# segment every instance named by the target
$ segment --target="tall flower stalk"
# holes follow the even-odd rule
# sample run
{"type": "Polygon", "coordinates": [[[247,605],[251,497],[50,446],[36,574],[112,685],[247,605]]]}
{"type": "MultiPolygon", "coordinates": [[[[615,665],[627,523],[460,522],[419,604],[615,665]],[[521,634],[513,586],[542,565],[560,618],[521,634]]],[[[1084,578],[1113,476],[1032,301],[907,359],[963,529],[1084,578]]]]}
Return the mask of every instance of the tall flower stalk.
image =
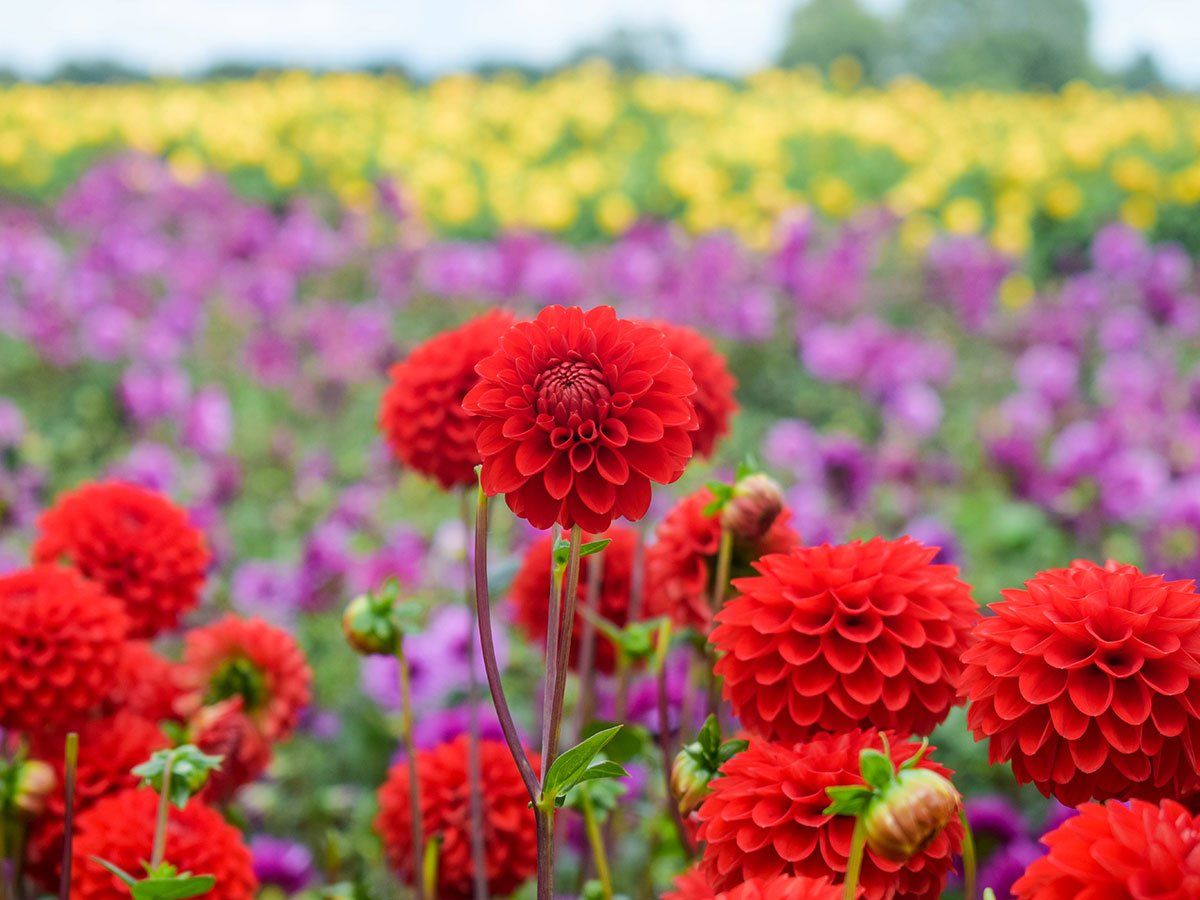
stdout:
{"type": "Polygon", "coordinates": [[[423,829],[420,781],[417,765],[417,753],[413,729],[410,668],[404,651],[403,636],[397,641],[395,656],[398,670],[401,711],[401,735],[408,761],[409,800],[412,826],[413,884],[418,900],[425,900],[425,887],[423,878],[425,845],[423,829]]]}
{"type": "MultiPolygon", "coordinates": [[[[471,826],[471,850],[473,866],[473,887],[475,900],[489,900],[486,858],[486,837],[484,827],[482,768],[480,756],[480,728],[478,704],[480,697],[480,684],[474,647],[468,654],[468,755],[469,807],[471,826]]],[[[463,552],[465,601],[473,620],[477,617],[472,589],[473,571],[468,537],[472,530],[469,489],[465,487],[460,494],[460,512],[463,529],[463,552]]]]}
{"type": "Polygon", "coordinates": [[[61,876],[59,896],[60,900],[70,900],[71,871],[74,830],[76,777],[79,753],[79,735],[74,731],[67,735],[65,745],[64,786],[64,810],[63,851],[61,867],[61,876]]]}

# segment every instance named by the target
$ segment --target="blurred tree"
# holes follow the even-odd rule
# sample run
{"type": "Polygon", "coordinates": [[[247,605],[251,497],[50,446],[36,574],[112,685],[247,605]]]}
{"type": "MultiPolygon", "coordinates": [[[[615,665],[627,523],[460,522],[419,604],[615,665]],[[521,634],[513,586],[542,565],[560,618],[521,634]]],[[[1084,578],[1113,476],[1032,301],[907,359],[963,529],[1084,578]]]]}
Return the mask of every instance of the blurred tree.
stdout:
{"type": "Polygon", "coordinates": [[[1128,66],[1117,74],[1118,83],[1123,87],[1132,91],[1152,91],[1163,90],[1166,86],[1166,82],[1155,58],[1148,51],[1140,51],[1128,66]]]}
{"type": "Polygon", "coordinates": [[[124,83],[150,80],[147,72],[133,68],[117,61],[104,59],[66,61],[57,67],[46,79],[51,82],[64,82],[86,84],[124,83]]]}
{"type": "Polygon", "coordinates": [[[792,12],[788,23],[784,45],[778,57],[779,66],[814,65],[826,71],[838,57],[852,57],[858,61],[867,80],[877,79],[881,75],[891,44],[887,23],[856,0],[810,0],[792,12]]]}
{"type": "Polygon", "coordinates": [[[618,71],[627,72],[668,71],[682,69],[684,65],[684,43],[680,33],[666,26],[650,28],[618,26],[597,40],[583,44],[568,56],[565,65],[573,65],[588,59],[598,58],[607,61],[618,71]]]}
{"type": "Polygon", "coordinates": [[[998,88],[1058,88],[1071,80],[1095,74],[1089,51],[1089,13],[1085,0],[907,0],[897,17],[898,68],[918,75],[935,84],[947,86],[971,85],[998,88]]]}

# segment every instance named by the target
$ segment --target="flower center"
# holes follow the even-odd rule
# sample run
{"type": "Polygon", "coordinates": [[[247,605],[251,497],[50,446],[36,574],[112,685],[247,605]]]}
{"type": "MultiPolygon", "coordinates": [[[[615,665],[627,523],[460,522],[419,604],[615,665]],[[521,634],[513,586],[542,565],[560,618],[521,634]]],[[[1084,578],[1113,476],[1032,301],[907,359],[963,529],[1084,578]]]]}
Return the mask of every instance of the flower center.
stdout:
{"type": "Polygon", "coordinates": [[[604,380],[603,373],[590,363],[569,358],[558,362],[538,375],[534,386],[537,393],[537,413],[551,416],[557,425],[575,429],[584,422],[597,422],[606,416],[612,394],[604,380]]]}
{"type": "Polygon", "coordinates": [[[243,707],[246,711],[255,711],[265,702],[267,689],[260,671],[250,660],[243,658],[236,658],[223,663],[213,675],[209,683],[209,689],[205,697],[205,703],[209,705],[236,697],[242,697],[243,707]]]}

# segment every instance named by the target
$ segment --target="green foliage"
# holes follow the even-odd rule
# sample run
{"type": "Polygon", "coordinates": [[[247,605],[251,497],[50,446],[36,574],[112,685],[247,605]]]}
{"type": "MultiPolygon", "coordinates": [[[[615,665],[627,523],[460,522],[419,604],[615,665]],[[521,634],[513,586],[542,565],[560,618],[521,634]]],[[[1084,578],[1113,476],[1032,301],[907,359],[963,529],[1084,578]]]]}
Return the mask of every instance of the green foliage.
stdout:
{"type": "Polygon", "coordinates": [[[92,857],[93,860],[127,885],[134,900],[181,900],[202,895],[211,891],[215,885],[215,877],[208,875],[195,876],[188,872],[179,873],[175,867],[165,862],[154,868],[143,862],[147,874],[145,878],[138,879],[115,865],[97,857],[92,857]]]}
{"type": "Polygon", "coordinates": [[[554,761],[545,777],[540,804],[544,808],[552,806],[562,806],[569,791],[578,784],[592,780],[624,777],[628,774],[622,766],[609,760],[596,761],[597,757],[621,730],[622,726],[616,725],[585,738],[580,743],[564,752],[554,761]]]}
{"type": "Polygon", "coordinates": [[[826,70],[838,57],[852,57],[859,62],[868,78],[877,76],[884,67],[891,43],[887,23],[857,0],[811,0],[794,10],[789,19],[784,44],[777,61],[782,66],[812,65],[826,70]]]}
{"type": "Polygon", "coordinates": [[[220,768],[223,756],[206,754],[194,745],[188,744],[176,748],[156,751],[148,761],[134,768],[131,773],[143,779],[141,784],[152,787],[156,792],[162,793],[164,780],[168,783],[169,801],[180,809],[185,807],[189,799],[203,788],[211,772],[220,768]],[[170,779],[164,778],[169,769],[170,779]]]}

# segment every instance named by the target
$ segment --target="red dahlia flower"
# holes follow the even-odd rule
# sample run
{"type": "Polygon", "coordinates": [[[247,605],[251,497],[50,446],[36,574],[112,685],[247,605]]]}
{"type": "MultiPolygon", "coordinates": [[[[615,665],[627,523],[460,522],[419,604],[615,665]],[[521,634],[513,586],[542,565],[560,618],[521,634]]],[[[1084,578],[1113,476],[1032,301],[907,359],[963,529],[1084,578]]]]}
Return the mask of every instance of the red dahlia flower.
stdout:
{"type": "Polygon", "coordinates": [[[731,418],[739,409],[734,395],[738,384],[729,372],[724,358],[702,334],[689,327],[663,321],[645,322],[664,333],[668,350],[680,359],[691,369],[697,392],[692,398],[696,409],[699,427],[691,434],[695,456],[708,457],[719,439],[728,433],[731,418]]]}
{"type": "Polygon", "coordinates": [[[1088,800],[1179,797],[1200,789],[1197,762],[1200,745],[1200,600],[1191,581],[1167,581],[1129,566],[1076,561],[1069,568],[1044,571],[1026,583],[1026,589],[1004,591],[1004,600],[990,606],[996,615],[984,619],[975,627],[973,644],[965,654],[961,691],[971,702],[967,720],[978,741],[989,737],[991,762],[1010,761],[1018,782],[1030,783],[1069,806],[1088,800]]]}
{"type": "Polygon", "coordinates": [[[1164,800],[1160,806],[1134,799],[1128,806],[1111,800],[1104,804],[1082,805],[1079,814],[1042,838],[1050,852],[1034,862],[1013,886],[1013,896],[1021,900],[1117,900],[1192,900],[1200,896],[1200,819],[1172,800],[1164,800]]]}
{"type": "Polygon", "coordinates": [[[542,530],[557,522],[566,528],[577,525],[593,533],[608,530],[614,518],[639,519],[648,511],[652,482],[669,483],[678,480],[693,452],[690,434],[699,425],[692,400],[696,387],[687,365],[669,351],[662,331],[618,318],[610,306],[588,310],[554,306],[543,309],[534,321],[517,324],[501,338],[501,349],[478,364],[481,381],[466,394],[464,409],[480,418],[475,440],[483,461],[482,486],[490,494],[504,493],[512,511],[542,530]]]}
{"type": "Polygon", "coordinates": [[[113,692],[109,696],[107,706],[115,710],[122,710],[138,714],[152,721],[178,720],[181,714],[177,707],[185,689],[185,677],[182,667],[161,656],[146,641],[127,641],[123,647],[113,692]]]}
{"type": "Polygon", "coordinates": [[[243,710],[244,697],[236,696],[202,708],[190,721],[191,742],[205,753],[222,757],[221,767],[211,773],[201,795],[207,802],[224,803],[228,801],[243,787],[257,780],[268,768],[272,755],[270,744],[243,710]]]}
{"type": "MultiPolygon", "coordinates": [[[[127,789],[136,788],[141,780],[130,771],[144,762],[157,750],[166,748],[171,744],[156,722],[126,710],[113,715],[87,722],[79,728],[80,752],[76,772],[75,808],[78,813],[87,810],[103,798],[127,789]]],[[[28,862],[30,873],[49,891],[57,890],[61,864],[64,814],[64,745],[61,736],[47,737],[33,741],[32,753],[35,757],[44,760],[54,769],[56,782],[45,812],[35,823],[30,837],[28,862]]]]}
{"type": "Polygon", "coordinates": [[[955,567],[931,563],[937,551],[908,538],[891,541],[876,538],[866,542],[798,548],[789,553],[766,556],[754,565],[760,574],[733,583],[742,595],[730,601],[719,614],[709,640],[723,655],[714,669],[724,680],[724,692],[748,730],[773,740],[796,742],[819,732],[836,732],[868,724],[906,734],[928,734],[955,705],[960,662],[970,628],[978,619],[977,607],[955,567]]]}
{"type": "MultiPolygon", "coordinates": [[[[699,809],[699,839],[707,844],[701,865],[711,884],[718,890],[728,890],[744,881],[784,874],[817,878],[830,875],[840,882],[845,874],[855,820],[852,816],[830,816],[823,813],[830,801],[825,788],[837,785],[862,785],[859,755],[864,748],[884,749],[878,732],[855,730],[833,736],[823,735],[791,747],[757,740],[723,767],[722,775],[710,783],[713,791],[699,809]]],[[[928,846],[903,862],[892,861],[867,848],[859,884],[864,900],[891,900],[897,898],[932,900],[940,896],[954,856],[961,850],[962,825],[954,820],[928,846]]],[[[920,745],[889,735],[890,755],[897,766],[918,751],[920,745]]],[[[925,755],[916,765],[948,777],[951,773],[925,755]]]]}
{"type": "Polygon", "coordinates": [[[177,625],[180,616],[197,606],[209,558],[202,533],[188,522],[187,513],[159,494],[137,486],[115,483],[86,484],[64,495],[39,519],[40,536],[33,549],[35,562],[63,562],[73,567],[124,603],[131,622],[130,636],[145,638],[177,625]]]}
{"type": "MultiPolygon", "coordinates": [[[[102,800],[78,817],[73,848],[71,896],[74,900],[127,900],[130,889],[94,861],[98,857],[136,876],[143,873],[142,861],[147,859],[153,842],[158,796],[152,789],[126,790],[102,800]]],[[[204,896],[209,900],[252,900],[258,887],[253,871],[251,857],[239,831],[225,822],[221,815],[199,800],[192,799],[183,810],[170,805],[165,852],[166,859],[179,870],[215,876],[215,887],[204,896]]]]}
{"type": "MultiPolygon", "coordinates": [[[[511,596],[515,609],[516,622],[527,635],[544,645],[546,640],[553,538],[546,534],[531,544],[512,583],[511,596]]],[[[600,555],[601,580],[596,613],[621,628],[628,623],[634,553],[637,539],[634,530],[617,526],[602,536],[612,540],[600,555]]],[[[576,616],[571,638],[570,666],[577,666],[585,626],[582,609],[587,601],[588,574],[598,556],[584,556],[580,562],[580,574],[576,616]]],[[[616,649],[608,638],[596,632],[595,666],[599,672],[610,673],[615,669],[616,649]]]]}
{"type": "Polygon", "coordinates": [[[832,883],[827,877],[815,878],[781,875],[770,878],[751,879],[729,890],[718,893],[713,891],[699,870],[693,869],[678,878],[675,883],[675,890],[664,895],[663,900],[841,900],[842,888],[832,883]]]}
{"type": "Polygon", "coordinates": [[[187,636],[184,660],[191,686],[203,704],[213,704],[236,697],[241,697],[244,712],[269,741],[282,740],[291,734],[310,699],[311,671],[299,646],[290,634],[257,618],[244,619],[230,614],[212,625],[190,631],[187,636]]]}
{"type": "Polygon", "coordinates": [[[494,310],[453,329],[437,335],[414,349],[408,357],[390,369],[390,385],[383,397],[379,417],[380,427],[395,457],[409,467],[435,480],[445,489],[475,483],[474,467],[481,462],[475,442],[475,423],[462,407],[463,397],[480,379],[474,368],[483,359],[497,350],[500,338],[516,320],[506,311],[494,310]]]}
{"type": "MultiPolygon", "coordinates": [[[[464,736],[417,754],[424,835],[442,837],[437,897],[443,900],[465,900],[473,896],[474,865],[471,854],[470,835],[468,761],[468,739],[464,736]]],[[[512,893],[537,871],[535,820],[523,782],[505,743],[486,739],[480,743],[480,753],[488,887],[491,894],[504,897],[512,893]]],[[[408,764],[406,760],[393,766],[379,794],[380,810],[375,826],[383,841],[390,862],[404,883],[412,884],[412,832],[408,788],[408,764]]],[[[531,761],[537,769],[536,756],[531,761]]]]}
{"type": "MultiPolygon", "coordinates": [[[[706,515],[704,510],[715,499],[709,488],[703,488],[678,503],[660,523],[656,531],[656,540],[646,551],[647,604],[651,615],[669,615],[676,625],[707,631],[711,624],[711,594],[722,529],[719,514],[706,515]]],[[[785,508],[765,535],[757,541],[734,540],[730,578],[736,578],[753,574],[751,563],[768,554],[786,552],[800,543],[800,536],[790,527],[791,512],[785,508]]]]}
{"type": "Polygon", "coordinates": [[[129,621],[120,602],[73,570],[47,564],[0,578],[0,727],[26,731],[59,731],[77,725],[104,701],[112,689],[129,621]]]}

